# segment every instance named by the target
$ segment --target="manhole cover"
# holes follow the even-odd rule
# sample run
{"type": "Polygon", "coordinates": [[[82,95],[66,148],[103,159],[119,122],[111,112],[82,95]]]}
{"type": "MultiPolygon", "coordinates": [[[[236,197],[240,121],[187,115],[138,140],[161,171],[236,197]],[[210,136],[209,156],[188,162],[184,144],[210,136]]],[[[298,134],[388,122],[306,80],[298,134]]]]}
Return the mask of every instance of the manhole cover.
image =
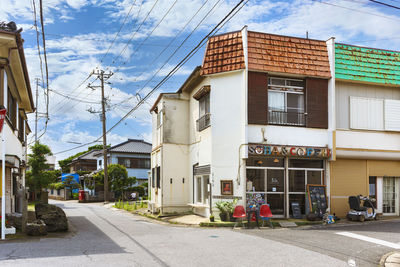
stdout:
{"type": "Polygon", "coordinates": [[[219,237],[215,235],[211,235],[210,238],[217,238],[219,237]]]}

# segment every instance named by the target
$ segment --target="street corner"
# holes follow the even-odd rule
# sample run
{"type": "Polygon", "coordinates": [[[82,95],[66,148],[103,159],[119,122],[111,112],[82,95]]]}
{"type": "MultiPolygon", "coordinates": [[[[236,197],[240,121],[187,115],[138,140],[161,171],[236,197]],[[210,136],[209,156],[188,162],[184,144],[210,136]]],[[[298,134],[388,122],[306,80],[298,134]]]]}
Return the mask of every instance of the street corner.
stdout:
{"type": "Polygon", "coordinates": [[[386,254],[381,258],[379,266],[384,267],[400,267],[400,250],[398,250],[386,254]]]}

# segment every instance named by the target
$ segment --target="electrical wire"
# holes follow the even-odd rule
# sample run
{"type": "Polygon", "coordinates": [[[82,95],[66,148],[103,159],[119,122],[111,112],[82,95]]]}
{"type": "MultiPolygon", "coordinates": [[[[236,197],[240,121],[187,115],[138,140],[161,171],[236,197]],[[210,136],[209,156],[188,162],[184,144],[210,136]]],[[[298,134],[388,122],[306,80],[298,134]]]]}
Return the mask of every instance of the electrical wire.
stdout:
{"type": "MultiPolygon", "coordinates": [[[[206,0],[202,5],[190,19],[180,30],[175,36],[169,43],[153,60],[150,64],[148,64],[146,69],[140,73],[137,77],[139,77],[144,74],[148,70],[150,66],[154,66],[153,65],[158,58],[166,51],[177,38],[192,21],[198,14],[203,7],[205,6],[208,1],[209,0],[206,0]]],[[[131,96],[133,97],[128,98],[121,102],[121,104],[126,102],[135,96],[131,96]]],[[[178,46],[178,49],[183,46],[184,42],[178,46]]],[[[134,78],[136,79],[132,82],[136,82],[138,78],[134,78]]],[[[192,36],[193,31],[189,34],[189,38],[191,34],[192,36]]],[[[188,36],[185,40],[185,43],[188,38],[188,36]]],[[[211,10],[214,9],[215,5],[214,6],[211,10]]],[[[206,15],[207,16],[209,13],[206,14],[206,15]]],[[[217,4],[219,2],[218,0],[217,4]]],[[[165,65],[164,63],[163,67],[165,65]]],[[[154,77],[155,76],[151,77],[154,78],[154,77]]],[[[198,25],[196,28],[197,29],[198,25]]],[[[150,81],[152,80],[151,78],[150,81]]]]}
{"type": "Polygon", "coordinates": [[[125,52],[130,43],[133,39],[136,34],[140,29],[146,21],[148,18],[151,12],[152,12],[159,0],[156,0],[148,13],[139,26],[134,32],[131,36],[129,40],[125,46],[118,55],[113,59],[112,64],[114,64],[119,57],[125,52]]]}
{"type": "Polygon", "coordinates": [[[374,0],[368,0],[371,2],[378,4],[383,5],[387,7],[390,7],[396,9],[400,9],[400,7],[392,5],[382,2],[374,0]]]}
{"type": "Polygon", "coordinates": [[[45,131],[42,135],[46,132],[49,118],[49,79],[48,68],[47,57],[45,39],[44,23],[43,12],[43,7],[42,0],[39,0],[40,13],[40,17],[42,33],[42,37],[43,51],[45,64],[46,76],[46,96],[47,94],[46,101],[46,116],[45,127],[45,131]]]}
{"type": "Polygon", "coordinates": [[[360,10],[343,6],[326,2],[321,1],[317,0],[312,0],[312,1],[323,4],[331,6],[339,7],[340,8],[345,9],[356,12],[366,14],[375,16],[391,20],[399,22],[400,20],[400,19],[396,19],[391,17],[386,16],[374,13],[360,10]]]}
{"type": "Polygon", "coordinates": [[[214,34],[218,31],[221,24],[225,25],[225,21],[232,19],[235,14],[237,14],[236,9],[241,9],[247,4],[248,0],[241,6],[240,6],[245,0],[240,0],[240,2],[220,21],[202,40],[198,43],[196,47],[191,50],[160,82],[145,96],[138,102],[138,104],[127,113],[105,133],[95,140],[70,149],[65,150],[54,153],[54,155],[64,153],[96,142],[102,138],[102,137],[110,132],[129,116],[141,106],[157,89],[161,87],[166,80],[167,80],[195,54],[205,43],[204,41],[214,34]]]}
{"type": "Polygon", "coordinates": [[[108,48],[106,52],[101,59],[100,62],[103,62],[103,60],[108,54],[110,50],[114,43],[115,43],[116,39],[124,26],[130,14],[133,9],[134,5],[135,7],[136,0],[134,0],[133,4],[131,6],[129,11],[125,17],[123,22],[115,36],[112,42],[108,48]]]}

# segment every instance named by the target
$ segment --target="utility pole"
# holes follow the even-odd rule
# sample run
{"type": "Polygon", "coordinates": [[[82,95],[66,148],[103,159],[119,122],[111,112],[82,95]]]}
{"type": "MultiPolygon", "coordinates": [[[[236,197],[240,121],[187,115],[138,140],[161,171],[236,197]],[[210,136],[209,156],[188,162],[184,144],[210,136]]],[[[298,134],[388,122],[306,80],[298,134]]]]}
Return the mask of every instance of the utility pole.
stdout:
{"type": "Polygon", "coordinates": [[[37,141],[37,132],[38,116],[38,98],[39,94],[38,90],[39,82],[39,78],[35,78],[36,82],[36,104],[35,102],[36,106],[35,119],[35,144],[37,141]]]}
{"type": "MultiPolygon", "coordinates": [[[[101,114],[103,138],[103,153],[104,169],[103,167],[104,173],[104,200],[107,204],[109,202],[108,187],[108,170],[107,153],[106,132],[106,99],[104,95],[104,84],[106,80],[110,78],[113,74],[112,72],[107,73],[106,74],[104,70],[97,70],[97,68],[95,72],[94,70],[91,75],[96,75],[99,79],[101,83],[101,97],[102,109],[101,114]]],[[[89,86],[91,85],[87,86],[93,89],[99,86],[89,86]]]]}

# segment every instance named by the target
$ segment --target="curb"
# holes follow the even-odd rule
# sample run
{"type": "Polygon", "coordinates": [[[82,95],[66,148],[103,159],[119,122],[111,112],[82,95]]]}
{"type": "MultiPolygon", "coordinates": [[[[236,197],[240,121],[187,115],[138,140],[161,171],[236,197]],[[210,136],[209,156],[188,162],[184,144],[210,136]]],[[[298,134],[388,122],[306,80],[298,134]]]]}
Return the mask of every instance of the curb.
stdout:
{"type": "MultiPolygon", "coordinates": [[[[400,252],[398,251],[393,251],[388,253],[384,255],[383,255],[379,263],[379,266],[384,267],[385,267],[387,259],[394,254],[400,254],[400,252]]],[[[391,262],[388,264],[395,264],[400,266],[400,262],[391,262]]]]}

